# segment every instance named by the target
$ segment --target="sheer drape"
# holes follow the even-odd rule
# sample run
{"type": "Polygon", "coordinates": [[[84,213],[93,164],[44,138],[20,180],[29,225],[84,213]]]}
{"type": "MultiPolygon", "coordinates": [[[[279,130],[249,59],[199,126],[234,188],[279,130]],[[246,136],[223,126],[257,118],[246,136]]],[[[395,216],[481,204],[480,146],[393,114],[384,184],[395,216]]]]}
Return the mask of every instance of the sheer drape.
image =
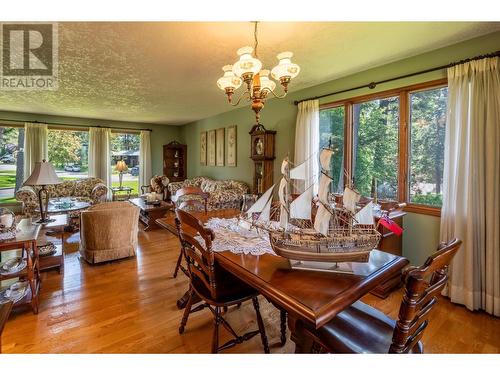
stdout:
{"type": "Polygon", "coordinates": [[[111,165],[110,140],[111,130],[107,128],[99,128],[91,127],[89,130],[89,153],[88,158],[89,176],[102,179],[107,185],[109,188],[111,185],[111,165]]]}
{"type": "Polygon", "coordinates": [[[450,270],[450,280],[447,293],[453,302],[463,304],[472,310],[481,309],[500,317],[500,89],[499,58],[489,58],[462,64],[448,69],[449,96],[448,101],[448,118],[446,131],[443,200],[441,219],[441,241],[456,237],[463,241],[463,245],[455,257],[450,270]]]}
{"type": "Polygon", "coordinates": [[[307,178],[306,183],[307,187],[314,184],[314,192],[316,195],[318,188],[318,179],[319,169],[318,158],[319,136],[319,100],[310,100],[299,103],[296,123],[295,140],[295,147],[294,164],[298,165],[306,161],[306,174],[307,178]]]}
{"type": "Polygon", "coordinates": [[[35,163],[44,160],[48,160],[48,126],[45,124],[41,124],[25,123],[24,153],[24,176],[23,181],[29,177],[35,166],[35,163]]]}
{"type": "Polygon", "coordinates": [[[139,186],[149,185],[152,175],[151,153],[150,138],[150,131],[141,131],[140,136],[140,140],[139,171],[139,186]]]}

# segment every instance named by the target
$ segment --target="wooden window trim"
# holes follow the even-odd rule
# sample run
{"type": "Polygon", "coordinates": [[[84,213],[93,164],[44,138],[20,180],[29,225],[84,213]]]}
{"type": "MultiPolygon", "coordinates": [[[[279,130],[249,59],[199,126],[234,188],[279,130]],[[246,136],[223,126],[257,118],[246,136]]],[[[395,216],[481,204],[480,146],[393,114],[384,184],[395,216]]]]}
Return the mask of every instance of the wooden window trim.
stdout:
{"type": "Polygon", "coordinates": [[[433,216],[441,216],[441,208],[437,207],[412,203],[410,201],[408,175],[409,170],[410,134],[410,104],[409,95],[412,93],[426,90],[434,88],[446,87],[448,82],[446,78],[416,84],[363,95],[347,99],[325,103],[320,105],[320,110],[325,110],[344,106],[344,164],[347,174],[344,184],[349,180],[352,180],[352,175],[353,151],[352,147],[353,137],[353,105],[373,100],[382,99],[397,96],[399,97],[399,128],[398,151],[398,201],[408,203],[404,211],[433,216]]]}
{"type": "Polygon", "coordinates": [[[440,217],[441,215],[441,208],[439,207],[434,206],[417,204],[413,203],[407,203],[407,205],[404,209],[404,211],[414,213],[440,217]]]}

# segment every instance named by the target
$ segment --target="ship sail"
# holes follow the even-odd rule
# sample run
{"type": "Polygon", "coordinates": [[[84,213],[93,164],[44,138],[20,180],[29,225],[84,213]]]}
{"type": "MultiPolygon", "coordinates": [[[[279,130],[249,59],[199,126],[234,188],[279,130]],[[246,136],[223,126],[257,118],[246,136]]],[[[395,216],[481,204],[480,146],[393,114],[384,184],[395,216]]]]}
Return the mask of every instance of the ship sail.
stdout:
{"type": "Polygon", "coordinates": [[[320,204],[315,218],[314,225],[314,229],[325,236],[327,236],[328,233],[331,216],[332,216],[329,210],[321,203],[320,204]]]}
{"type": "Polygon", "coordinates": [[[282,163],[281,168],[281,173],[284,175],[286,175],[288,171],[289,167],[289,162],[288,158],[285,158],[282,163]]]}
{"type": "Polygon", "coordinates": [[[298,219],[311,219],[311,210],[312,206],[311,204],[313,196],[313,187],[309,187],[308,189],[297,198],[290,204],[290,217],[298,219]]]}
{"type": "Polygon", "coordinates": [[[320,162],[321,166],[324,170],[329,171],[330,169],[330,164],[331,158],[334,152],[332,151],[334,150],[324,149],[323,149],[320,154],[320,162]]]}
{"type": "Polygon", "coordinates": [[[320,179],[318,194],[318,197],[321,202],[325,203],[329,202],[328,201],[329,186],[332,181],[332,179],[328,176],[326,174],[322,173],[320,179]]]}
{"type": "Polygon", "coordinates": [[[354,218],[356,222],[356,224],[367,225],[374,225],[373,210],[373,204],[374,203],[370,202],[369,203],[365,205],[362,209],[355,214],[354,218]]]}
{"type": "Polygon", "coordinates": [[[270,220],[270,213],[272,200],[270,198],[264,207],[258,219],[259,222],[269,222],[270,220]]]}
{"type": "Polygon", "coordinates": [[[290,178],[293,179],[301,180],[305,180],[307,179],[306,170],[306,162],[303,163],[295,167],[290,170],[290,178]]]}
{"type": "Polygon", "coordinates": [[[246,212],[248,214],[257,213],[261,213],[264,209],[266,205],[271,199],[271,198],[275,184],[264,193],[246,212]]]}
{"type": "Polygon", "coordinates": [[[280,211],[280,226],[285,229],[287,228],[288,224],[288,212],[286,208],[288,203],[286,188],[287,190],[287,184],[288,184],[287,180],[283,177],[280,182],[280,184],[278,190],[278,195],[281,208],[280,211]]]}
{"type": "Polygon", "coordinates": [[[344,208],[353,213],[357,212],[356,211],[356,205],[359,201],[361,197],[359,193],[352,189],[348,187],[346,187],[343,194],[343,204],[344,208]]]}

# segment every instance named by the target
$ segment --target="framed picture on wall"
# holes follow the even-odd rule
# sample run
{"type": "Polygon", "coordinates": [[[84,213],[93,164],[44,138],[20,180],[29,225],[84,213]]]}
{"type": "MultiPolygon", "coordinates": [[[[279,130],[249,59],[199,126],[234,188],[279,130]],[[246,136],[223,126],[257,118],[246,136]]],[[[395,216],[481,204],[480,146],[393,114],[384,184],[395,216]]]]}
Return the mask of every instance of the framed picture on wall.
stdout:
{"type": "Polygon", "coordinates": [[[210,166],[215,166],[216,164],[216,131],[214,130],[209,130],[207,134],[208,139],[207,140],[207,144],[208,164],[210,166]]]}
{"type": "Polygon", "coordinates": [[[220,128],[216,130],[216,165],[219,166],[224,166],[225,148],[225,128],[220,128]]]}
{"type": "Polygon", "coordinates": [[[207,163],[207,133],[208,132],[204,131],[200,133],[200,164],[202,165],[206,165],[207,163]]]}
{"type": "Polygon", "coordinates": [[[237,127],[238,126],[234,125],[233,126],[229,126],[227,129],[227,166],[236,167],[237,165],[237,127]]]}

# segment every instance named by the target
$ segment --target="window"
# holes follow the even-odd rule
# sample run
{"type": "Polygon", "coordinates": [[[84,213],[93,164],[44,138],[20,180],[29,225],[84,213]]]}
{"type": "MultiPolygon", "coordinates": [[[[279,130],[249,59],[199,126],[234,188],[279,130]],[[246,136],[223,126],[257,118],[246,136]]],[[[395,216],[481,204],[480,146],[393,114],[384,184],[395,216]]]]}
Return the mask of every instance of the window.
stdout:
{"type": "Polygon", "coordinates": [[[14,193],[17,189],[21,187],[23,182],[23,157],[24,129],[21,127],[0,127],[0,203],[15,202],[14,193]]]}
{"type": "Polygon", "coordinates": [[[79,131],[55,129],[49,129],[48,134],[48,154],[49,160],[53,165],[58,176],[63,180],[74,180],[88,177],[88,131],[79,131]]]}
{"type": "Polygon", "coordinates": [[[326,109],[320,112],[320,149],[323,148],[328,147],[336,151],[331,159],[331,166],[329,174],[333,179],[331,186],[332,192],[339,192],[343,191],[344,181],[344,133],[345,111],[343,106],[326,109]]]}
{"type": "Polygon", "coordinates": [[[396,200],[398,189],[398,144],[399,122],[399,97],[390,97],[361,103],[353,105],[353,173],[354,177],[353,182],[356,189],[364,196],[372,196],[376,184],[378,198],[396,200]]]}
{"type": "Polygon", "coordinates": [[[442,184],[444,161],[444,147],[447,100],[447,87],[432,89],[410,93],[409,99],[410,105],[410,159],[409,192],[410,202],[434,206],[442,206],[442,184]]]}
{"type": "Polygon", "coordinates": [[[447,98],[446,79],[438,80],[323,105],[320,111],[320,148],[330,146],[339,152],[332,158],[331,173],[334,180],[332,191],[339,192],[344,188],[343,171],[360,193],[365,196],[374,196],[375,188],[379,199],[406,202],[408,211],[439,215],[442,202],[442,189],[447,98]]]}
{"type": "Polygon", "coordinates": [[[111,133],[111,166],[112,176],[111,181],[113,187],[119,187],[119,172],[115,169],[117,161],[122,160],[126,163],[128,170],[123,173],[123,186],[132,188],[134,194],[139,194],[139,158],[140,136],[139,134],[125,133],[111,133]]]}

